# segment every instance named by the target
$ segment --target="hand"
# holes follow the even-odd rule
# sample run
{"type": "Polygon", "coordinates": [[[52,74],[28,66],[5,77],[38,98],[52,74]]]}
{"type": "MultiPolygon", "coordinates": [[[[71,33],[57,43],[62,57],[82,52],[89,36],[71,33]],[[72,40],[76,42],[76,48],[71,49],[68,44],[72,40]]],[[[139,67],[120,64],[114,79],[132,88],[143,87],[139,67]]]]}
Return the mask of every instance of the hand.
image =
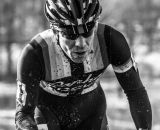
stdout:
{"type": "Polygon", "coordinates": [[[24,121],[22,124],[22,126],[24,126],[22,130],[38,130],[37,125],[34,123],[24,121]]]}
{"type": "Polygon", "coordinates": [[[20,122],[16,123],[17,125],[17,130],[38,130],[36,123],[30,118],[29,117],[27,118],[19,123],[20,122]]]}

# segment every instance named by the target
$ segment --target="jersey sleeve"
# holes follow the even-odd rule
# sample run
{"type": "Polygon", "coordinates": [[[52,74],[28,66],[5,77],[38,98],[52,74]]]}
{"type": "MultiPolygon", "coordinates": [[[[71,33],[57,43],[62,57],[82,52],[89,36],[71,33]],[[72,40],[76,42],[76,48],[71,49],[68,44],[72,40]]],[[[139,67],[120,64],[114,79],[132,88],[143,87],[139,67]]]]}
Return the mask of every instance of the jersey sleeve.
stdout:
{"type": "MultiPolygon", "coordinates": [[[[37,54],[37,50],[34,47],[34,42],[33,40],[30,44],[26,45],[22,51],[21,55],[18,61],[17,68],[17,86],[16,105],[16,115],[15,119],[16,121],[16,125],[22,129],[23,129],[26,127],[28,127],[23,124],[25,122],[29,122],[29,128],[31,124],[31,127],[35,125],[33,115],[34,117],[34,112],[35,106],[37,102],[39,86],[39,83],[41,79],[43,74],[42,71],[42,65],[39,58],[37,54]]],[[[27,126],[27,123],[26,124],[27,126]]]]}
{"type": "Polygon", "coordinates": [[[111,64],[115,72],[122,73],[128,70],[133,66],[134,62],[133,58],[132,57],[131,51],[127,42],[123,34],[111,27],[107,27],[107,29],[110,29],[110,42],[109,40],[107,45],[108,49],[108,53],[109,57],[108,57],[111,64]]]}
{"type": "Polygon", "coordinates": [[[110,27],[110,42],[107,44],[108,46],[109,60],[112,66],[116,76],[118,80],[126,95],[129,102],[131,114],[137,129],[138,130],[141,128],[150,130],[151,129],[152,119],[152,112],[150,102],[146,90],[141,81],[138,70],[137,65],[133,58],[128,44],[125,38],[121,33],[114,29],[110,27]]]}

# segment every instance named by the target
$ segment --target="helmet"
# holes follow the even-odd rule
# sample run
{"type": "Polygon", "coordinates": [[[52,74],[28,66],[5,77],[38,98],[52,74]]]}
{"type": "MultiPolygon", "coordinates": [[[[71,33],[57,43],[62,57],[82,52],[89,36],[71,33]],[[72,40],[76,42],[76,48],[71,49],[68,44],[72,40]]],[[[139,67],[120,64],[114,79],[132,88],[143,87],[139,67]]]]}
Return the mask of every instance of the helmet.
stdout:
{"type": "Polygon", "coordinates": [[[61,31],[68,31],[74,33],[82,33],[87,32],[93,28],[101,13],[102,9],[100,5],[98,0],[47,0],[45,4],[45,14],[51,25],[54,29],[61,31]]]}

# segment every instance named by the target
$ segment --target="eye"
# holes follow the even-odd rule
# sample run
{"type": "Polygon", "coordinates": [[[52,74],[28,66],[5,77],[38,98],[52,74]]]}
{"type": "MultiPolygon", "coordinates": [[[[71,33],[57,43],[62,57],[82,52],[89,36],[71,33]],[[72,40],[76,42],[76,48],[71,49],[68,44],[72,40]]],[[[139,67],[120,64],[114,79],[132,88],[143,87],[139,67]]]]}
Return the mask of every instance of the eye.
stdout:
{"type": "Polygon", "coordinates": [[[76,40],[79,36],[78,34],[68,34],[68,39],[72,40],[76,40]]]}
{"type": "Polygon", "coordinates": [[[71,34],[63,32],[61,32],[63,38],[64,37],[67,39],[71,40],[75,40],[80,36],[77,34],[71,34]]]}
{"type": "Polygon", "coordinates": [[[86,33],[81,34],[84,38],[88,38],[89,37],[93,34],[93,30],[90,31],[86,33]]]}

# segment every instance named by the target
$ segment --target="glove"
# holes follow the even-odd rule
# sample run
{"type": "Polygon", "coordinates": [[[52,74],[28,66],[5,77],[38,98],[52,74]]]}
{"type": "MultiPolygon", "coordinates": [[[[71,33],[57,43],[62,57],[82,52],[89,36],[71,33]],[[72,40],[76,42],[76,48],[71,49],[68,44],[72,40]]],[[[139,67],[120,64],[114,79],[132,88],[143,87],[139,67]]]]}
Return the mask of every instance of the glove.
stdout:
{"type": "Polygon", "coordinates": [[[35,125],[37,124],[34,124],[25,120],[23,122],[22,120],[21,126],[23,126],[22,130],[38,130],[37,126],[35,125]]]}
{"type": "Polygon", "coordinates": [[[19,130],[38,130],[38,128],[35,122],[33,121],[31,117],[25,117],[24,119],[16,123],[18,128],[16,129],[19,130]]]}

